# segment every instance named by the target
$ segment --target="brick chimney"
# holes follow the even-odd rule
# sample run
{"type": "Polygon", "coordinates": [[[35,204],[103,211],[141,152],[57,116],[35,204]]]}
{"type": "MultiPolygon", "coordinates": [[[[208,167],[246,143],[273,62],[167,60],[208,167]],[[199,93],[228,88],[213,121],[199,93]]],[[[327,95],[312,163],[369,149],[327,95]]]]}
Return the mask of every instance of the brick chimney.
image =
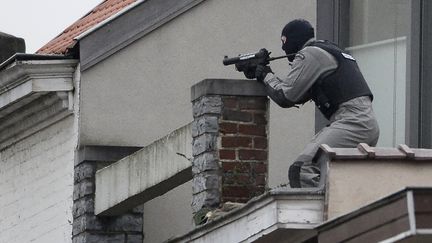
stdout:
{"type": "Polygon", "coordinates": [[[268,100],[263,85],[251,80],[227,80],[207,79],[193,86],[192,91],[193,115],[194,119],[192,127],[193,145],[193,196],[192,207],[195,214],[203,208],[212,209],[227,201],[236,202],[246,202],[253,197],[264,193],[267,186],[268,170],[268,130],[267,126],[268,116],[268,100]]]}
{"type": "Polygon", "coordinates": [[[25,53],[25,43],[24,39],[20,38],[1,32],[0,33],[0,64],[12,56],[17,53],[25,53]]]}

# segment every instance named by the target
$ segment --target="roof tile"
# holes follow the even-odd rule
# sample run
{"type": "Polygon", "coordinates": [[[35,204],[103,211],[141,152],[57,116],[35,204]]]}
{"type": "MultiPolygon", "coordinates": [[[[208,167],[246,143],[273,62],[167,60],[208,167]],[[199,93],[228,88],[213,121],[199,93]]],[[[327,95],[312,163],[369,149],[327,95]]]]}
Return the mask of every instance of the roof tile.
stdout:
{"type": "Polygon", "coordinates": [[[73,47],[76,44],[74,38],[78,36],[87,30],[94,26],[128,6],[137,0],[105,0],[97,6],[87,14],[68,27],[61,33],[42,47],[35,53],[40,54],[67,54],[69,48],[73,47]]]}

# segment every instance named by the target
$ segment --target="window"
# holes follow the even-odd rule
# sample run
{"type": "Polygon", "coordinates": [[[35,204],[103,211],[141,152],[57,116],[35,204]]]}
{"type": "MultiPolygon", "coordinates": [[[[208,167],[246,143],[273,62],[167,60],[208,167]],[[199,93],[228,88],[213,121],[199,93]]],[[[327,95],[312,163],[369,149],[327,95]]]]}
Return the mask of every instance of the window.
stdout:
{"type": "Polygon", "coordinates": [[[359,66],[375,97],[373,104],[374,108],[380,127],[380,138],[378,146],[389,146],[393,147],[398,144],[405,143],[406,92],[407,80],[407,58],[409,55],[408,43],[410,43],[410,26],[411,0],[349,0],[349,13],[348,22],[341,25],[348,25],[348,30],[342,40],[342,46],[356,58],[359,66]]]}
{"type": "MultiPolygon", "coordinates": [[[[427,51],[431,46],[432,33],[430,29],[432,24],[432,1],[424,0],[317,0],[317,38],[330,40],[338,44],[352,54],[356,59],[375,97],[373,104],[380,126],[381,131],[380,140],[377,146],[393,147],[403,143],[413,147],[425,147],[430,148],[432,144],[432,106],[431,53],[427,51]]],[[[322,124],[318,115],[317,124],[322,124]]]]}

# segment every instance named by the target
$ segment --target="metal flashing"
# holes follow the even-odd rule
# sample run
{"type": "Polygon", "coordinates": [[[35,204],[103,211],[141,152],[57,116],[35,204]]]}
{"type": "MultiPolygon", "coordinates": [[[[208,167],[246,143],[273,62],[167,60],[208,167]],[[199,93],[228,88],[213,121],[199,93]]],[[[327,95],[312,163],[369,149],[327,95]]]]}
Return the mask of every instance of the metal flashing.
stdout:
{"type": "Polygon", "coordinates": [[[95,31],[105,25],[124,14],[129,11],[129,10],[146,1],[147,0],[139,0],[135,2],[121,10],[120,11],[104,20],[90,28],[74,38],[73,39],[78,41],[95,31]]]}
{"type": "Polygon", "coordinates": [[[414,197],[413,192],[412,190],[408,190],[407,193],[407,209],[409,221],[410,227],[410,231],[413,233],[415,233],[416,229],[415,212],[414,197]]]}

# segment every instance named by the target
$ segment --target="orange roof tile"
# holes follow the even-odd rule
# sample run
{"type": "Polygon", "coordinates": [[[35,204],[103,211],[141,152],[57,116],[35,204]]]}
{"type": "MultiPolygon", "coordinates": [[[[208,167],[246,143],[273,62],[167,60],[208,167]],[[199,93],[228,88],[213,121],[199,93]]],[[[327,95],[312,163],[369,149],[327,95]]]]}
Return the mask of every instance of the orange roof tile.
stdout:
{"type": "Polygon", "coordinates": [[[135,2],[137,0],[105,0],[84,16],[67,28],[60,34],[52,40],[39,49],[36,53],[39,54],[65,54],[68,52],[68,48],[74,47],[76,41],[73,39],[82,33],[99,23],[123,9],[127,6],[135,2]]]}

